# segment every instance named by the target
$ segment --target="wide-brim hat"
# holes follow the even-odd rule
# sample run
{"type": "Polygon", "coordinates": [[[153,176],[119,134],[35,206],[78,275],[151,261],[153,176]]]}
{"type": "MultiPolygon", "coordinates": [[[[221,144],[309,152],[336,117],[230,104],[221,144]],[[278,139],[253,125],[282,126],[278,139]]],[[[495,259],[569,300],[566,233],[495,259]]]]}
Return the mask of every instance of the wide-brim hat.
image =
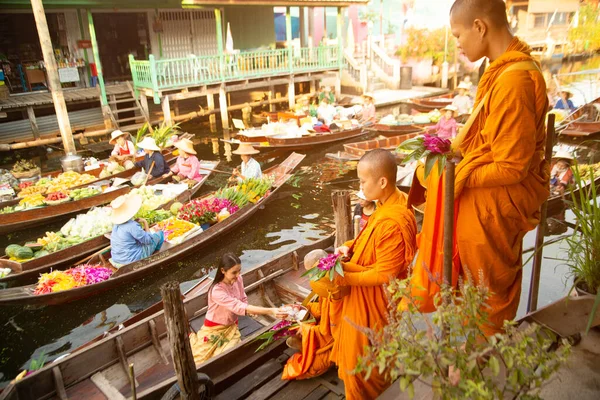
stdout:
{"type": "Polygon", "coordinates": [[[357,192],[356,196],[360,199],[365,201],[367,200],[362,190],[358,191],[360,192],[357,192]]]}
{"type": "Polygon", "coordinates": [[[456,113],[458,110],[458,108],[454,106],[450,105],[447,106],[442,109],[442,111],[451,111],[456,113]]]}
{"type": "Polygon", "coordinates": [[[190,140],[186,138],[184,138],[175,143],[174,146],[175,147],[180,150],[186,153],[187,154],[192,154],[196,155],[197,153],[194,148],[193,146],[193,142],[190,140]]]}
{"type": "Polygon", "coordinates": [[[569,152],[565,150],[558,150],[556,154],[551,158],[556,159],[561,159],[574,160],[574,156],[569,152]]]}
{"type": "Polygon", "coordinates": [[[470,88],[468,84],[464,82],[460,82],[457,88],[458,89],[462,89],[469,90],[470,88]]]}
{"type": "Polygon", "coordinates": [[[235,150],[231,153],[238,155],[251,155],[260,153],[260,151],[254,148],[251,144],[247,143],[240,143],[239,148],[235,150]]]}
{"type": "Polygon", "coordinates": [[[566,93],[570,96],[568,97],[573,97],[574,94],[573,93],[571,89],[567,88],[563,88],[559,91],[562,93],[566,93]]]}
{"type": "Polygon", "coordinates": [[[137,144],[137,147],[146,150],[157,151],[161,151],[161,150],[158,146],[153,138],[149,137],[145,137],[141,142],[137,144]]]}
{"type": "Polygon", "coordinates": [[[141,196],[136,194],[126,194],[118,197],[111,202],[111,206],[112,210],[111,219],[112,223],[117,225],[122,224],[132,219],[139,210],[141,208],[143,200],[141,196]]]}
{"type": "Polygon", "coordinates": [[[369,99],[374,100],[374,97],[372,93],[368,92],[362,94],[362,97],[371,98],[369,99]]]}
{"type": "Polygon", "coordinates": [[[111,133],[111,139],[109,140],[109,144],[115,144],[117,138],[121,137],[122,136],[128,135],[128,133],[123,132],[120,130],[116,130],[111,133]]]}

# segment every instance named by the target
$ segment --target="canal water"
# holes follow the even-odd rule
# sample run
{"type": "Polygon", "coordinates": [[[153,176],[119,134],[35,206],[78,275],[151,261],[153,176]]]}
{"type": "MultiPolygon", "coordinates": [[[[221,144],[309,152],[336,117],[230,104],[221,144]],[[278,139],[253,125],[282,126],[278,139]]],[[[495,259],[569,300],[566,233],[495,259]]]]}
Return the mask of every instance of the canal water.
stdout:
{"type": "MultiPolygon", "coordinates": [[[[344,163],[327,158],[326,154],[343,150],[341,143],[311,149],[290,180],[283,187],[280,195],[252,217],[241,227],[207,248],[200,249],[182,261],[164,266],[133,284],[72,304],[40,308],[18,306],[0,308],[0,385],[6,385],[21,369],[28,368],[30,361],[45,356],[48,362],[74,349],[160,300],[160,287],[163,283],[174,280],[181,282],[183,289],[190,286],[216,264],[219,257],[226,252],[233,252],[241,257],[244,269],[250,269],[271,258],[318,239],[333,232],[331,193],[334,189],[358,189],[356,174],[356,163],[344,163]]],[[[570,289],[562,256],[561,242],[545,247],[540,294],[540,307],[565,295],[570,289]]],[[[231,147],[220,141],[222,134],[210,131],[204,123],[186,123],[181,129],[196,134],[198,158],[210,160],[222,160],[219,169],[231,169],[240,163],[239,156],[231,155],[231,147]]],[[[9,235],[0,239],[0,248],[27,240],[34,240],[45,232],[59,229],[66,221],[9,235]]],[[[212,175],[199,194],[206,193],[226,184],[227,175],[212,175]]],[[[266,153],[258,156],[264,169],[283,160],[287,154],[266,153]]],[[[531,270],[531,261],[524,268],[523,293],[519,315],[524,314],[531,270]]],[[[535,232],[531,232],[524,238],[524,250],[534,246],[535,232]]],[[[565,218],[572,221],[572,213],[566,212],[565,218]]],[[[561,235],[546,236],[546,241],[561,235]]],[[[365,140],[366,136],[351,141],[365,140]]],[[[523,255],[525,261],[531,253],[523,255]]],[[[560,234],[570,234],[569,229],[560,234]]],[[[378,110],[383,113],[390,110],[378,110]]]]}

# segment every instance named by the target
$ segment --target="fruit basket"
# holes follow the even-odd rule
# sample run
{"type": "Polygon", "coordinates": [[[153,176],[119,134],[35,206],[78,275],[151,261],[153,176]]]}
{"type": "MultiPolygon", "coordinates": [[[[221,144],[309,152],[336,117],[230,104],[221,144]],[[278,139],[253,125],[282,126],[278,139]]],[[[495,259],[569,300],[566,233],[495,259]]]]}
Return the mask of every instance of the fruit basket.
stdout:
{"type": "Polygon", "coordinates": [[[200,227],[196,224],[173,217],[157,223],[153,229],[155,231],[162,230],[165,236],[165,240],[171,244],[178,244],[194,233],[200,231],[200,227]]]}

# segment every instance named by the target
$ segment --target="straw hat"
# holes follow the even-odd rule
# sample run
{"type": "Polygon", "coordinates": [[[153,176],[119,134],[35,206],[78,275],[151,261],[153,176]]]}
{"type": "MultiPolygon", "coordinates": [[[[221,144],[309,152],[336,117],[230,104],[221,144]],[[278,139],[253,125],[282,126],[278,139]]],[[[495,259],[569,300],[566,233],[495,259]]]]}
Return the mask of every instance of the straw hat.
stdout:
{"type": "Polygon", "coordinates": [[[563,88],[559,91],[562,93],[567,93],[569,96],[569,98],[573,97],[573,93],[571,89],[567,88],[563,88]]]}
{"type": "Polygon", "coordinates": [[[458,89],[462,89],[469,90],[470,88],[468,84],[464,82],[460,82],[457,88],[458,89]]]}
{"type": "Polygon", "coordinates": [[[140,195],[133,194],[129,194],[120,196],[111,202],[112,213],[111,216],[111,220],[113,224],[122,224],[134,217],[141,207],[143,200],[140,195]]]}
{"type": "Polygon", "coordinates": [[[360,199],[365,201],[367,200],[362,190],[358,191],[360,192],[357,192],[356,196],[360,199]]]}
{"type": "Polygon", "coordinates": [[[260,151],[254,148],[251,144],[247,143],[240,143],[238,149],[232,152],[233,154],[242,155],[251,155],[260,153],[260,151]]]}
{"type": "Polygon", "coordinates": [[[194,149],[192,141],[186,138],[184,138],[175,143],[174,146],[175,147],[180,150],[186,153],[187,154],[192,154],[196,155],[197,153],[194,149]]]}
{"type": "Polygon", "coordinates": [[[138,143],[137,146],[138,147],[145,150],[157,151],[161,151],[161,150],[157,145],[154,139],[150,137],[146,137],[141,141],[143,142],[138,143]]]}
{"type": "Polygon", "coordinates": [[[458,110],[458,108],[452,105],[449,105],[445,107],[441,110],[444,111],[451,111],[456,113],[458,110]]]}
{"type": "Polygon", "coordinates": [[[574,159],[573,155],[569,152],[565,150],[561,149],[562,150],[558,150],[556,154],[551,158],[556,159],[561,159],[574,160],[574,159]]]}
{"type": "Polygon", "coordinates": [[[111,133],[111,139],[109,140],[109,144],[115,144],[117,138],[118,138],[122,136],[128,135],[127,133],[123,132],[120,130],[116,130],[111,133]]]}

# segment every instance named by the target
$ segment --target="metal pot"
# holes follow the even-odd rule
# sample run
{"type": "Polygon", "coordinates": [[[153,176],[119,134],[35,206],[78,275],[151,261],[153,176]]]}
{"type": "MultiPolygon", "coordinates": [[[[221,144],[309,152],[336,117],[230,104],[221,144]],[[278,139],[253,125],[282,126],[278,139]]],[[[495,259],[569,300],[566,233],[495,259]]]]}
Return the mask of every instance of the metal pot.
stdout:
{"type": "Polygon", "coordinates": [[[80,173],[84,172],[84,164],[82,156],[70,154],[60,159],[63,171],[75,171],[80,173]]]}

